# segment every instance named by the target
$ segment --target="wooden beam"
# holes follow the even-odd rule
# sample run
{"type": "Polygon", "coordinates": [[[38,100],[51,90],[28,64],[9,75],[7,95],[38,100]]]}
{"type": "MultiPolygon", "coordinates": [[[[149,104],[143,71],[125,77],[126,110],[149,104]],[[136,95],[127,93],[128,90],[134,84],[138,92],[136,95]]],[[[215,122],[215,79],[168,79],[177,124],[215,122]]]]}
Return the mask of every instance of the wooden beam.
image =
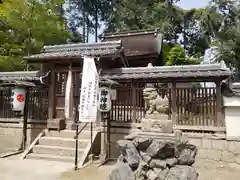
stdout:
{"type": "Polygon", "coordinates": [[[176,125],[177,121],[176,123],[177,119],[177,99],[176,86],[176,82],[173,82],[172,85],[172,96],[171,94],[172,102],[172,116],[173,124],[176,125]]]}
{"type": "Polygon", "coordinates": [[[219,127],[223,126],[222,125],[222,101],[221,86],[221,82],[220,80],[215,82],[216,84],[216,106],[217,118],[217,122],[216,126],[219,127]]]}
{"type": "Polygon", "coordinates": [[[132,112],[132,120],[135,124],[136,120],[136,107],[137,103],[136,98],[136,84],[134,83],[132,83],[132,103],[133,107],[132,112]]]}
{"type": "Polygon", "coordinates": [[[52,120],[54,118],[55,112],[55,93],[56,95],[55,91],[56,87],[55,88],[56,84],[56,78],[54,69],[54,65],[52,64],[51,63],[51,68],[50,81],[49,90],[48,97],[49,101],[48,108],[48,119],[52,120]]]}

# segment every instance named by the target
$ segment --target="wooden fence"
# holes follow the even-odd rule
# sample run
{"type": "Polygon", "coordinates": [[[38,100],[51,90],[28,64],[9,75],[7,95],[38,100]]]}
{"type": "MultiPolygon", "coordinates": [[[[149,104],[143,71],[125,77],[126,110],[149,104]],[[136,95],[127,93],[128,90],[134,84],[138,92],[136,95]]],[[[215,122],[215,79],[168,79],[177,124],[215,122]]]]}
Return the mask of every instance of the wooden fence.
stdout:
{"type": "MultiPolygon", "coordinates": [[[[26,103],[29,103],[29,114],[28,112],[29,119],[36,120],[47,120],[48,118],[48,91],[47,89],[33,88],[35,89],[30,89],[29,96],[29,101],[26,103]]],[[[16,112],[12,111],[11,105],[10,100],[11,102],[11,88],[4,88],[0,89],[0,102],[1,100],[0,107],[0,118],[5,120],[10,119],[18,118],[18,119],[22,117],[22,112],[16,112]]]]}
{"type": "MultiPolygon", "coordinates": [[[[217,113],[216,102],[217,104],[216,95],[216,88],[203,88],[195,87],[193,88],[176,88],[176,96],[177,114],[176,125],[180,125],[185,126],[185,125],[192,126],[223,127],[225,126],[224,119],[217,120],[217,113]]],[[[117,89],[117,100],[112,102],[111,119],[112,121],[129,122],[140,122],[143,117],[144,119],[145,111],[146,111],[145,104],[143,97],[143,86],[138,87],[134,88],[125,86],[117,89]]],[[[164,95],[162,94],[168,92],[169,104],[170,109],[171,109],[172,104],[171,89],[162,88],[158,88],[159,95],[164,95]]],[[[171,118],[172,114],[170,110],[169,117],[171,118]]]]}

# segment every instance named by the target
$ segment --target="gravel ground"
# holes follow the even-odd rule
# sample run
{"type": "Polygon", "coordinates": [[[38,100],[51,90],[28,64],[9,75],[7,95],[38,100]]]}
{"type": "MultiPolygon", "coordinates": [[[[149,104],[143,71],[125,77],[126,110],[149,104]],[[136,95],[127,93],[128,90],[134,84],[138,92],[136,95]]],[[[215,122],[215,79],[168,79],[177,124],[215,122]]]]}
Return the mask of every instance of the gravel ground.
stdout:
{"type": "MultiPolygon", "coordinates": [[[[199,180],[239,180],[240,178],[240,165],[232,163],[227,164],[222,162],[221,163],[213,161],[205,160],[198,160],[194,166],[199,174],[199,180]]],[[[71,172],[64,173],[61,177],[61,180],[79,180],[79,177],[81,177],[81,180],[106,180],[108,174],[113,170],[113,166],[114,165],[110,164],[103,167],[99,168],[92,166],[82,169],[76,172],[71,171],[71,172]]]]}
{"type": "MultiPolygon", "coordinates": [[[[20,160],[18,155],[17,156],[4,159],[0,159],[0,180],[106,180],[108,175],[114,168],[115,161],[99,168],[95,165],[88,166],[77,171],[73,171],[74,164],[54,162],[39,160],[20,160]]],[[[199,180],[240,180],[240,165],[232,163],[221,163],[213,161],[205,160],[197,160],[194,166],[195,166],[199,174],[199,180]]]]}
{"type": "Polygon", "coordinates": [[[209,160],[197,160],[194,166],[197,170],[199,174],[199,180],[239,180],[240,178],[240,166],[239,164],[231,163],[218,162],[209,160]]]}

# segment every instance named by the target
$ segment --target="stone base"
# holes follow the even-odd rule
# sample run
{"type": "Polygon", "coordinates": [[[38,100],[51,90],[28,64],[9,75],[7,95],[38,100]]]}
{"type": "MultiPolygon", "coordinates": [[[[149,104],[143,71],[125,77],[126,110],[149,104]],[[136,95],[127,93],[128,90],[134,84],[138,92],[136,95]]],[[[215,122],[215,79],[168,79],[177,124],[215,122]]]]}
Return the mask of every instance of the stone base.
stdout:
{"type": "Polygon", "coordinates": [[[164,119],[153,119],[145,118],[147,119],[142,119],[141,124],[141,128],[143,132],[150,132],[167,133],[172,133],[173,131],[173,124],[172,120],[164,119]]]}
{"type": "Polygon", "coordinates": [[[47,128],[50,129],[54,129],[60,131],[60,130],[64,130],[66,127],[66,120],[64,119],[48,119],[47,122],[47,128]]]}

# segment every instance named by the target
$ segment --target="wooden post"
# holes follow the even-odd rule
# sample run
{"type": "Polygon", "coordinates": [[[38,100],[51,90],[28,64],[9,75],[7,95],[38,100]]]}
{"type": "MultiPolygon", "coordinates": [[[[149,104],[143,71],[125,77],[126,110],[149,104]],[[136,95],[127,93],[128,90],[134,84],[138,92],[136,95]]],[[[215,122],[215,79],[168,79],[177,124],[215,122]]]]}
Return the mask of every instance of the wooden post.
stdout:
{"type": "Polygon", "coordinates": [[[133,108],[132,111],[132,119],[135,124],[136,122],[136,109],[137,111],[136,104],[137,106],[136,99],[136,84],[134,83],[132,83],[132,104],[133,108]]]}
{"type": "Polygon", "coordinates": [[[177,122],[177,107],[176,102],[177,104],[177,101],[176,97],[177,99],[176,88],[176,82],[172,82],[172,116],[173,124],[176,125],[177,124],[176,120],[177,122]]]}
{"type": "Polygon", "coordinates": [[[55,93],[56,95],[55,90],[56,83],[55,80],[55,74],[54,69],[52,64],[51,68],[50,81],[49,92],[48,98],[49,100],[48,115],[49,117],[47,118],[51,120],[54,119],[55,111],[55,93]]]}
{"type": "Polygon", "coordinates": [[[222,117],[222,104],[221,89],[220,82],[221,84],[220,80],[219,80],[215,82],[216,84],[216,109],[217,117],[217,121],[215,125],[219,127],[221,127],[222,117]]]}
{"type": "Polygon", "coordinates": [[[20,149],[21,150],[25,150],[26,146],[27,138],[27,128],[28,118],[29,102],[29,88],[26,88],[25,103],[24,109],[23,124],[23,132],[22,143],[20,149]]]}

